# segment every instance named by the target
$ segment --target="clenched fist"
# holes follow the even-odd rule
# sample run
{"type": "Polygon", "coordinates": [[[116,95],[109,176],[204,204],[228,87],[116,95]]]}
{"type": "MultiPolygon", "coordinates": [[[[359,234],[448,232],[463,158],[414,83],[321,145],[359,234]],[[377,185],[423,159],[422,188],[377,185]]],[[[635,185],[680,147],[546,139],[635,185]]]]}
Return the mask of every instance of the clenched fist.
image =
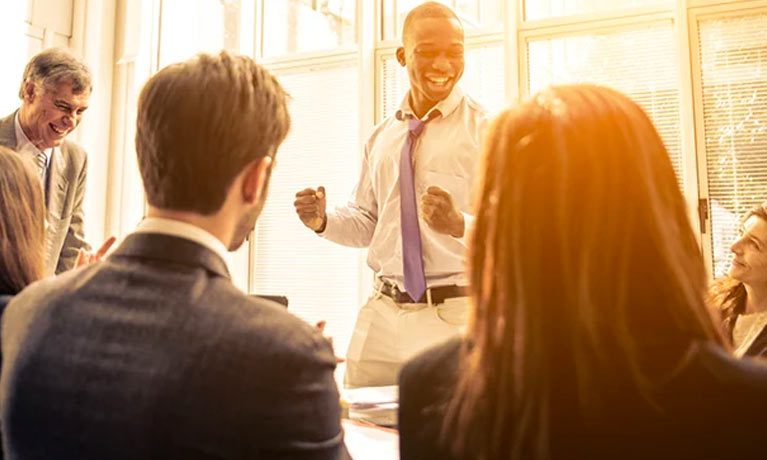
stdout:
{"type": "Polygon", "coordinates": [[[436,186],[430,186],[421,197],[421,216],[433,230],[459,238],[464,235],[464,218],[461,212],[456,209],[451,196],[448,192],[441,188],[436,186]]]}
{"type": "Polygon", "coordinates": [[[324,187],[320,186],[316,191],[312,188],[308,188],[296,193],[296,198],[294,205],[297,214],[304,225],[316,232],[320,232],[324,231],[326,224],[326,200],[324,187]]]}

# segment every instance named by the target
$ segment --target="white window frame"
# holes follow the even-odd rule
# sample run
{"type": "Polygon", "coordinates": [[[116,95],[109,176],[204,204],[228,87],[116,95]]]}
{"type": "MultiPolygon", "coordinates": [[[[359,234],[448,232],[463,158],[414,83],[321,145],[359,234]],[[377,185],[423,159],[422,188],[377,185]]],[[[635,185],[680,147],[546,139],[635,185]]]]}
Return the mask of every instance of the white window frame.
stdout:
{"type": "Polygon", "coordinates": [[[700,66],[700,59],[698,25],[699,20],[740,16],[749,12],[767,12],[767,3],[762,0],[733,1],[727,2],[712,0],[690,0],[692,5],[687,11],[687,19],[689,43],[689,51],[691,70],[692,106],[694,117],[694,131],[696,147],[696,159],[698,175],[697,180],[700,207],[698,212],[702,233],[700,237],[706,268],[712,277],[713,258],[712,247],[712,224],[708,192],[709,186],[708,181],[707,158],[703,106],[703,91],[702,72],[700,66]]]}

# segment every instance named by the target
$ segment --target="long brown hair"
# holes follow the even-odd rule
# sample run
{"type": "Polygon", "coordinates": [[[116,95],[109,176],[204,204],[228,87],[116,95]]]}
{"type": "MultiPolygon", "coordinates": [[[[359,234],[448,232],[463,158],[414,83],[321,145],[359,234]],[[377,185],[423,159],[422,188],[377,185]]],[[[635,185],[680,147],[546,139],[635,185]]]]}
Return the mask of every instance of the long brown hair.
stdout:
{"type": "MultiPolygon", "coordinates": [[[[727,275],[725,275],[714,281],[709,291],[708,302],[721,317],[723,332],[730,343],[732,343],[732,333],[737,317],[745,312],[747,292],[743,283],[727,275]]],[[[743,223],[753,215],[767,222],[767,200],[765,202],[751,209],[743,218],[743,223]]]]}
{"type": "Polygon", "coordinates": [[[556,414],[575,413],[587,418],[627,400],[648,401],[653,384],[674,370],[695,339],[722,341],[704,304],[705,272],[699,248],[689,225],[682,196],[665,147],[647,115],[627,97],[611,89],[590,85],[553,87],[496,117],[485,139],[480,183],[475,204],[476,223],[470,239],[469,272],[473,310],[469,323],[457,389],[449,405],[442,438],[456,452],[471,452],[475,459],[548,458],[565,423],[556,414]]]}
{"type": "Polygon", "coordinates": [[[33,164],[16,153],[4,147],[0,147],[0,294],[16,294],[27,285],[43,276],[44,270],[44,204],[39,176],[33,164]]]}

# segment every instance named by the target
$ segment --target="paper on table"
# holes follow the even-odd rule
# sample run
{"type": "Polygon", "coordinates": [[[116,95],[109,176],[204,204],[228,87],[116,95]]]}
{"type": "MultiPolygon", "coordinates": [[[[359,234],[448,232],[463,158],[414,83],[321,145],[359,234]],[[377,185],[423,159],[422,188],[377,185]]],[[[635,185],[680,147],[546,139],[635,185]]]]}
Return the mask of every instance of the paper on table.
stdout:
{"type": "Polygon", "coordinates": [[[350,389],[345,389],[341,391],[341,399],[347,403],[349,407],[378,405],[398,402],[398,386],[392,385],[390,386],[366,387],[350,389]]]}
{"type": "Polygon", "coordinates": [[[342,424],[345,434],[345,442],[351,456],[356,459],[375,460],[399,460],[399,443],[398,434],[393,430],[369,426],[348,420],[342,420],[342,424]]]}
{"type": "Polygon", "coordinates": [[[348,407],[348,417],[354,420],[360,420],[379,425],[392,427],[397,425],[398,393],[398,386],[392,386],[366,387],[351,389],[347,389],[343,390],[341,396],[342,404],[348,407]]]}

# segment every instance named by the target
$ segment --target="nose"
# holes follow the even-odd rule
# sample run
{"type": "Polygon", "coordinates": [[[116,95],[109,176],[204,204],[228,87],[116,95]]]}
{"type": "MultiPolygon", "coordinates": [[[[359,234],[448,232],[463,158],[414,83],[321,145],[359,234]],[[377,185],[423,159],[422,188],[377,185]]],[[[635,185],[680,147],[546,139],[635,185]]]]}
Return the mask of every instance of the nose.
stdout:
{"type": "Polygon", "coordinates": [[[742,253],[742,246],[743,238],[740,238],[734,242],[731,246],[730,248],[731,252],[732,252],[737,255],[741,255],[742,253]]]}
{"type": "Polygon", "coordinates": [[[441,72],[447,72],[451,69],[450,63],[446,56],[442,55],[438,55],[434,60],[432,64],[433,68],[441,72]]]}
{"type": "Polygon", "coordinates": [[[76,120],[77,116],[73,113],[67,113],[63,118],[63,120],[65,127],[70,128],[70,129],[75,127],[77,122],[76,120]]]}

